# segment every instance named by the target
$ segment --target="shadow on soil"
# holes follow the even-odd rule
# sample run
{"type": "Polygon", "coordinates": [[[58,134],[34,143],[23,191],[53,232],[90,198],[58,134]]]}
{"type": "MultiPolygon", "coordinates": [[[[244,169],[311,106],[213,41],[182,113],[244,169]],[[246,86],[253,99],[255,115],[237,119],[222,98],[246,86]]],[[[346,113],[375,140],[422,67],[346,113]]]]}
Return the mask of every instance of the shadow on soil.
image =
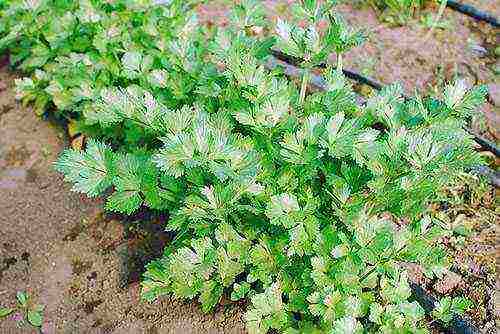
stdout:
{"type": "Polygon", "coordinates": [[[172,238],[171,234],[165,231],[165,227],[167,216],[147,211],[144,211],[130,217],[126,217],[114,215],[107,215],[107,218],[119,220],[124,229],[123,243],[117,246],[116,250],[121,260],[120,281],[120,287],[124,288],[133,283],[139,282],[147,264],[153,260],[162,256],[164,247],[172,238]]]}

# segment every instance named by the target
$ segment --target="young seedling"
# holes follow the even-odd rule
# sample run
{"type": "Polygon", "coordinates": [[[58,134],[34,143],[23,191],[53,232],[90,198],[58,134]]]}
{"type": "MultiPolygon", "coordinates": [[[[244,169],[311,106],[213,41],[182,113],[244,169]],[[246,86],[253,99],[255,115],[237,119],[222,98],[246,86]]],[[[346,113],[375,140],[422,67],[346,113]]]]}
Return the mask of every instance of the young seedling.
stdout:
{"type": "Polygon", "coordinates": [[[10,308],[0,307],[0,318],[6,318],[10,315],[14,314],[13,319],[21,326],[28,324],[38,329],[40,329],[43,323],[43,315],[44,305],[39,305],[33,304],[30,298],[26,292],[19,291],[16,296],[17,303],[16,307],[10,308]]]}
{"type": "Polygon", "coordinates": [[[460,297],[444,297],[436,303],[435,308],[432,313],[432,315],[435,319],[440,321],[446,325],[452,321],[455,316],[464,314],[468,310],[472,308],[472,302],[466,298],[460,297]]]}

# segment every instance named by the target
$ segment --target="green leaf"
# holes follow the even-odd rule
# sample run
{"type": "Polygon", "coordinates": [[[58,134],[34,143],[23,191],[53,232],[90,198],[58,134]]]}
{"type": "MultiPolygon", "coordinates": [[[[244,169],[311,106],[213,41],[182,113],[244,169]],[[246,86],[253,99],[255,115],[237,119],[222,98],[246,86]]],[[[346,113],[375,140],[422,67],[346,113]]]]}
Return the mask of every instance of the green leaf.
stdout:
{"type": "Polygon", "coordinates": [[[278,44],[279,48],[288,54],[292,56],[299,57],[303,57],[304,53],[298,43],[300,36],[304,34],[303,30],[293,27],[288,23],[282,19],[278,19],[276,30],[277,36],[279,37],[278,44]]]}
{"type": "Polygon", "coordinates": [[[159,297],[171,293],[170,285],[171,281],[168,270],[168,262],[163,259],[153,261],[146,266],[146,271],[144,274],[144,279],[141,285],[141,294],[142,298],[150,302],[155,300],[159,297]]]}
{"type": "Polygon", "coordinates": [[[277,225],[290,226],[293,222],[293,213],[299,212],[300,208],[297,199],[294,195],[285,193],[271,197],[271,201],[268,205],[266,213],[272,223],[277,225]]]}
{"type": "Polygon", "coordinates": [[[322,289],[314,292],[307,297],[307,301],[309,302],[309,309],[311,313],[315,316],[320,317],[324,322],[329,323],[337,319],[345,313],[345,307],[344,298],[341,293],[332,286],[326,286],[322,289]]]}
{"type": "Polygon", "coordinates": [[[453,317],[452,306],[452,301],[451,297],[444,297],[435,305],[435,309],[432,312],[433,317],[440,320],[446,324],[450,322],[451,321],[453,317]]]}
{"type": "Polygon", "coordinates": [[[370,305],[370,307],[369,320],[374,323],[379,325],[382,324],[382,315],[384,311],[384,310],[383,306],[378,303],[374,303],[370,305]]]}
{"type": "Polygon", "coordinates": [[[139,208],[142,203],[142,199],[138,191],[115,191],[107,200],[106,205],[106,209],[110,211],[114,211],[127,214],[131,214],[135,212],[139,208]]]}
{"type": "Polygon", "coordinates": [[[423,308],[416,302],[408,303],[410,302],[406,302],[401,304],[400,303],[400,307],[401,311],[405,316],[408,319],[413,323],[415,323],[424,318],[425,314],[425,312],[423,308]]]}
{"type": "Polygon", "coordinates": [[[390,302],[395,303],[399,303],[404,301],[408,299],[411,294],[411,290],[409,285],[406,270],[401,272],[397,273],[396,277],[390,279],[387,277],[383,277],[380,284],[381,286],[381,294],[384,299],[390,302]]]}
{"type": "Polygon", "coordinates": [[[223,291],[223,287],[217,282],[213,280],[209,280],[204,283],[200,296],[200,301],[202,305],[202,311],[206,313],[214,309],[214,308],[219,302],[222,296],[223,291]]]}
{"type": "Polygon", "coordinates": [[[19,291],[18,293],[17,291],[16,297],[18,301],[18,302],[22,307],[26,307],[27,305],[28,300],[28,296],[25,292],[21,291],[19,291]]]}
{"type": "Polygon", "coordinates": [[[287,322],[287,317],[285,311],[285,306],[283,303],[281,295],[281,290],[278,283],[276,283],[266,289],[264,293],[254,295],[251,299],[252,307],[246,312],[245,317],[247,323],[247,327],[250,334],[258,334],[265,333],[270,329],[279,329],[284,327],[287,322]]]}
{"type": "Polygon", "coordinates": [[[128,214],[135,212],[142,205],[146,192],[154,191],[151,188],[157,187],[157,172],[151,161],[146,158],[139,155],[128,154],[115,160],[115,175],[113,179],[113,183],[115,187],[115,192],[107,199],[106,208],[111,211],[115,211],[128,214]]]}
{"type": "Polygon", "coordinates": [[[336,320],[333,326],[333,331],[332,329],[331,334],[359,334],[363,333],[363,327],[359,321],[355,318],[351,316],[347,316],[337,320],[336,320]]]}
{"type": "Polygon", "coordinates": [[[458,80],[454,83],[445,87],[444,96],[444,102],[449,108],[457,112],[459,117],[466,117],[471,116],[471,113],[484,103],[486,98],[487,92],[486,86],[478,86],[468,90],[465,80],[458,80]]]}
{"type": "Polygon", "coordinates": [[[6,308],[0,307],[0,318],[3,318],[11,314],[14,310],[15,309],[10,308],[6,308]]]}
{"type": "Polygon", "coordinates": [[[133,52],[125,52],[122,58],[122,63],[124,67],[125,71],[133,72],[138,71],[140,70],[140,66],[142,61],[142,54],[139,52],[135,52],[131,51],[133,52]]]}
{"type": "Polygon", "coordinates": [[[218,248],[218,266],[220,278],[224,287],[230,286],[234,281],[237,275],[243,272],[244,266],[240,263],[230,258],[226,251],[222,248],[218,248]]]}
{"type": "Polygon", "coordinates": [[[216,262],[216,252],[210,239],[208,238],[196,239],[191,242],[191,247],[183,247],[170,256],[168,269],[171,282],[171,286],[173,291],[177,296],[187,298],[192,298],[202,291],[205,283],[209,279],[215,268],[216,262]]]}
{"type": "Polygon", "coordinates": [[[112,157],[113,153],[108,146],[93,139],[89,139],[86,151],[84,152],[73,149],[65,150],[56,162],[55,169],[64,174],[66,180],[74,184],[72,190],[78,192],[84,193],[91,197],[99,196],[111,185],[112,179],[113,158],[112,157]]]}
{"type": "Polygon", "coordinates": [[[41,327],[43,322],[43,318],[41,313],[37,311],[35,311],[29,310],[27,313],[27,318],[30,324],[31,324],[36,327],[41,327]]]}
{"type": "Polygon", "coordinates": [[[452,311],[456,314],[461,315],[472,308],[474,306],[473,305],[472,301],[466,298],[462,297],[454,297],[452,303],[452,311]]]}
{"type": "Polygon", "coordinates": [[[244,298],[250,291],[251,289],[251,285],[247,282],[242,282],[241,284],[237,283],[236,282],[233,286],[233,290],[231,293],[231,300],[233,301],[237,301],[244,298]]]}

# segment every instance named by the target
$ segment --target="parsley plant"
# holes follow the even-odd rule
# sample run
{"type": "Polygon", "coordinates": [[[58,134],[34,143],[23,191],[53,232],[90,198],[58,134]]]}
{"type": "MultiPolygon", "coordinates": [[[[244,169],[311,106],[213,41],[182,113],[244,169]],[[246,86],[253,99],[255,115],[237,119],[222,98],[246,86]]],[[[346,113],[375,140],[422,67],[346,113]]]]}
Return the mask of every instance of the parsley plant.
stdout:
{"type": "Polygon", "coordinates": [[[391,85],[369,99],[365,106],[357,106],[353,89],[341,72],[341,54],[362,42],[362,35],[333,14],[329,1],[304,0],[293,8],[297,20],[280,20],[269,28],[274,36],[269,38],[255,36],[250,28],[266,24],[259,1],[243,1],[235,7],[230,27],[223,30],[201,26],[193,10],[196,1],[70,0],[12,1],[0,8],[0,48],[9,50],[12,64],[31,75],[17,82],[20,98],[33,104],[39,113],[54,105],[59,116],[78,119],[79,126],[92,136],[84,151],[71,149],[64,151],[55,165],[76,190],[89,196],[107,196],[105,209],[130,215],[144,207],[169,212],[167,229],[176,235],[161,257],[148,265],[142,285],[144,298],[151,301],[165,294],[199,300],[204,311],[213,310],[226,292],[233,300],[247,299],[250,304],[245,316],[249,333],[265,333],[272,329],[284,333],[358,333],[367,332],[426,333],[423,308],[411,298],[406,266],[411,262],[422,266],[430,278],[447,267],[446,252],[434,242],[444,231],[428,213],[428,203],[437,199],[442,189],[472,166],[481,163],[470,135],[462,129],[467,119],[484,100],[484,87],[467,90],[461,82],[446,87],[444,101],[421,97],[405,99],[400,85],[391,85]],[[273,45],[289,55],[304,58],[302,82],[294,82],[278,70],[268,71],[264,65],[273,45]],[[331,52],[337,53],[338,67],[325,69],[326,91],[308,92],[309,76],[315,65],[325,62],[331,52]]]}

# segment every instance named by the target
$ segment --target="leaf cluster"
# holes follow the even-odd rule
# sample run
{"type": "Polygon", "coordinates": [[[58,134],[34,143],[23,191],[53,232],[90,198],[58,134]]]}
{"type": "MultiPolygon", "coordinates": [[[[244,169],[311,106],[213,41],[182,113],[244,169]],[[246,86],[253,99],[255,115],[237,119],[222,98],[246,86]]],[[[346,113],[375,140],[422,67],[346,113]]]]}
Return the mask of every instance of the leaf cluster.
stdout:
{"type": "Polygon", "coordinates": [[[8,316],[17,311],[23,314],[25,316],[21,317],[18,312],[19,317],[18,321],[20,325],[28,324],[36,328],[40,328],[43,323],[43,315],[44,305],[34,305],[30,297],[26,292],[22,291],[18,291],[16,295],[17,304],[15,308],[4,307],[0,307],[0,319],[4,318],[8,316]]]}
{"type": "Polygon", "coordinates": [[[198,52],[203,52],[202,48],[193,47],[197,42],[195,35],[190,33],[196,26],[196,14],[183,15],[196,4],[196,0],[182,1],[178,0],[168,1],[168,6],[150,1],[95,1],[89,0],[75,1],[36,0],[30,1],[12,0],[0,11],[0,50],[9,50],[10,63],[31,76],[16,81],[18,97],[26,103],[32,102],[36,112],[42,114],[48,109],[53,109],[63,118],[78,118],[89,109],[103,88],[111,86],[126,86],[138,84],[174,106],[185,100],[193,101],[190,96],[192,88],[189,74],[212,70],[208,66],[200,67],[201,64],[192,62],[198,52]],[[170,38],[178,35],[175,41],[170,38]],[[179,70],[187,73],[177,74],[179,70]]]}

